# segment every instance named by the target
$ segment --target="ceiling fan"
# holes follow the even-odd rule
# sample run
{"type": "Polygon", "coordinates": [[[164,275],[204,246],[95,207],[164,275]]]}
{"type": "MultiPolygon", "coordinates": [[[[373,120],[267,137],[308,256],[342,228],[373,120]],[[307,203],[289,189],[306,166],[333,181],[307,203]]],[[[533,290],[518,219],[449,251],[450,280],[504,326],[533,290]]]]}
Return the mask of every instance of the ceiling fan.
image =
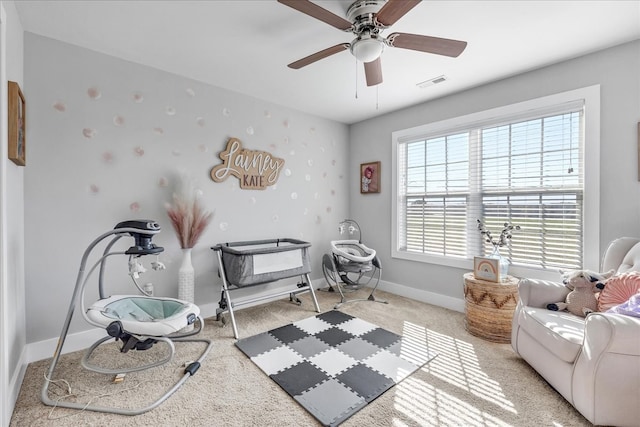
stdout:
{"type": "Polygon", "coordinates": [[[356,59],[364,63],[367,86],[375,86],[383,82],[380,56],[386,46],[408,49],[452,57],[458,57],[467,46],[467,42],[428,36],[395,32],[385,38],[380,33],[392,25],[422,1],[420,0],[357,0],[347,9],[347,20],[307,0],[278,0],[278,2],[326,23],[345,32],[352,32],[356,37],[349,43],[342,43],[317,52],[287,65],[293,69],[298,69],[337,53],[349,49],[356,59]]]}

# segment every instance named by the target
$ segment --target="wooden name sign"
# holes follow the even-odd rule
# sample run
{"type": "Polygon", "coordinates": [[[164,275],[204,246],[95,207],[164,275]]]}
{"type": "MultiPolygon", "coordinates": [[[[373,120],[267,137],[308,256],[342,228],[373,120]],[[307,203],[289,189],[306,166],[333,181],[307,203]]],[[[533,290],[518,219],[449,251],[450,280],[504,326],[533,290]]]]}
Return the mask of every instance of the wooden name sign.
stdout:
{"type": "Polygon", "coordinates": [[[238,178],[242,189],[254,189],[263,190],[268,186],[275,184],[285,163],[284,159],[278,158],[273,156],[268,152],[256,150],[256,151],[244,149],[240,140],[236,138],[230,138],[227,144],[226,149],[219,154],[219,156],[223,163],[212,168],[210,175],[215,182],[223,182],[228,176],[232,175],[238,178]]]}

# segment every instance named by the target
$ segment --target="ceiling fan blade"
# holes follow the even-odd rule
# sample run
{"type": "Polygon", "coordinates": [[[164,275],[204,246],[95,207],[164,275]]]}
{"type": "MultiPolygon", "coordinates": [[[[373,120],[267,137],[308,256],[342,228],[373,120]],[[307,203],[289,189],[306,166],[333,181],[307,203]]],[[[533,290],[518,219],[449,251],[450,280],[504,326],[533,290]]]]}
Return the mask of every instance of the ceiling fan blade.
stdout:
{"type": "Polygon", "coordinates": [[[377,59],[371,62],[365,63],[364,64],[367,86],[374,86],[380,84],[383,80],[382,75],[381,60],[379,56],[377,59]]]}
{"type": "Polygon", "coordinates": [[[376,15],[376,21],[380,24],[387,27],[392,25],[422,1],[420,0],[388,0],[376,15]]]}
{"type": "Polygon", "coordinates": [[[352,23],[341,17],[307,0],[278,0],[278,2],[326,23],[341,30],[350,30],[352,26],[352,23]]]}
{"type": "Polygon", "coordinates": [[[288,64],[288,67],[295,69],[299,69],[310,64],[327,57],[345,50],[350,47],[350,43],[342,43],[323,50],[310,55],[297,61],[288,64]]]}
{"type": "Polygon", "coordinates": [[[414,50],[441,55],[452,57],[458,57],[465,49],[468,42],[421,35],[402,33],[393,33],[387,37],[387,41],[390,46],[395,47],[414,50]]]}

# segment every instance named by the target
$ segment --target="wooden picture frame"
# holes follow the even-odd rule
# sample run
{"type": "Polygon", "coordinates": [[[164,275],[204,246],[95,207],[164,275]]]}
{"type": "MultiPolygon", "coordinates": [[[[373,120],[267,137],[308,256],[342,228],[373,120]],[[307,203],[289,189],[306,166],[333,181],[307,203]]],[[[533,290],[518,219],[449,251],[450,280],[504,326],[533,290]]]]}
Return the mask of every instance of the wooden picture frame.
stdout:
{"type": "Polygon", "coordinates": [[[475,279],[493,282],[500,282],[502,278],[500,272],[500,263],[499,259],[495,258],[479,257],[475,256],[474,259],[474,270],[473,272],[475,279]]]}
{"type": "Polygon", "coordinates": [[[8,158],[16,164],[20,166],[25,166],[26,162],[26,106],[24,96],[17,82],[9,81],[8,84],[8,158]]]}
{"type": "Polygon", "coordinates": [[[379,193],[380,191],[381,161],[377,161],[375,162],[362,163],[360,166],[360,190],[361,194],[379,193]]]}

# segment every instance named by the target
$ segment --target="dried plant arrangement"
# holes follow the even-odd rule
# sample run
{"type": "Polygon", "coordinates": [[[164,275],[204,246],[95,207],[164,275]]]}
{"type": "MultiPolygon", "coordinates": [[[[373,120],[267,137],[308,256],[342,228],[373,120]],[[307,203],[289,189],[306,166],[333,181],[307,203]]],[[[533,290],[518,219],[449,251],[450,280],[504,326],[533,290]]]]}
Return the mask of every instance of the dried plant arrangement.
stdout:
{"type": "Polygon", "coordinates": [[[206,229],[212,218],[212,213],[203,209],[198,193],[195,189],[191,180],[183,176],[180,191],[173,194],[173,203],[166,206],[167,212],[182,248],[193,248],[206,229]]]}

